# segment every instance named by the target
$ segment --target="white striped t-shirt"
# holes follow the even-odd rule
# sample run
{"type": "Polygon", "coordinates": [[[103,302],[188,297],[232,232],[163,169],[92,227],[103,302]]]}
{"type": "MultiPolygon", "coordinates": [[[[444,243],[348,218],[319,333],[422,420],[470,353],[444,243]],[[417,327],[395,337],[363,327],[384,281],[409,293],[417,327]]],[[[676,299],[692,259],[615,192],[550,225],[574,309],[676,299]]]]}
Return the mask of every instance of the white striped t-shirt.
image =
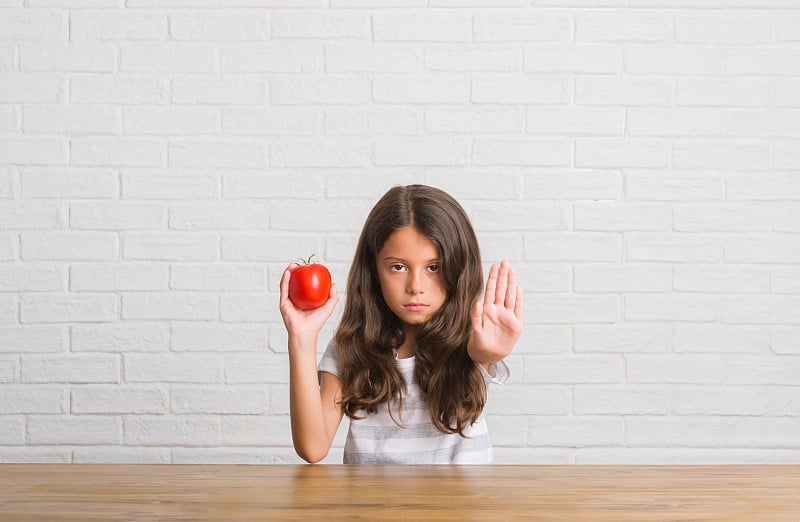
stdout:
{"type": "MultiPolygon", "coordinates": [[[[377,412],[358,420],[351,419],[345,445],[343,463],[348,464],[479,464],[493,462],[493,453],[484,411],[475,423],[466,427],[463,431],[468,438],[464,438],[457,434],[445,434],[436,429],[431,420],[429,410],[414,379],[415,356],[403,359],[396,359],[396,363],[407,384],[402,410],[398,412],[396,407],[392,407],[392,413],[403,426],[398,426],[389,414],[386,403],[380,405],[377,412]]],[[[491,376],[479,365],[487,383],[504,384],[511,373],[505,362],[490,365],[491,376]]],[[[336,361],[337,353],[332,341],[319,363],[318,370],[339,376],[336,361]]]]}

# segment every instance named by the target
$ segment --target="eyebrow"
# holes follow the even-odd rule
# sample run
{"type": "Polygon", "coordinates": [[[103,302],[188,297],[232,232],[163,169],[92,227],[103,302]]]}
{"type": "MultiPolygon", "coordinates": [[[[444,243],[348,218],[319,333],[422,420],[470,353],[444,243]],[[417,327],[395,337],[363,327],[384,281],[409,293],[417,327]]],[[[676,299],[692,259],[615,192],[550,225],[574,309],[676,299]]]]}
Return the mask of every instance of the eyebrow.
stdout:
{"type": "MultiPolygon", "coordinates": [[[[393,256],[387,256],[382,260],[385,261],[395,261],[406,262],[406,260],[405,259],[393,256]]],[[[441,258],[436,258],[428,260],[425,262],[428,263],[441,262],[441,258]]]]}

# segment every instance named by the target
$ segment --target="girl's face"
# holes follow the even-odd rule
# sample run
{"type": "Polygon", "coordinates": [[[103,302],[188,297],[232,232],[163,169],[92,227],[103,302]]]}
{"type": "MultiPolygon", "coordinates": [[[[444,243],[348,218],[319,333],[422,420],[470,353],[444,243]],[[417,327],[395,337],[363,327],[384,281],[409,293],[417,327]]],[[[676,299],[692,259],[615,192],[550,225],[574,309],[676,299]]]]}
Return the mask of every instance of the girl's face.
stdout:
{"type": "Polygon", "coordinates": [[[442,307],[447,297],[440,270],[440,255],[435,244],[410,225],[393,232],[377,255],[376,264],[382,295],[390,310],[407,326],[421,325],[442,307]]]}

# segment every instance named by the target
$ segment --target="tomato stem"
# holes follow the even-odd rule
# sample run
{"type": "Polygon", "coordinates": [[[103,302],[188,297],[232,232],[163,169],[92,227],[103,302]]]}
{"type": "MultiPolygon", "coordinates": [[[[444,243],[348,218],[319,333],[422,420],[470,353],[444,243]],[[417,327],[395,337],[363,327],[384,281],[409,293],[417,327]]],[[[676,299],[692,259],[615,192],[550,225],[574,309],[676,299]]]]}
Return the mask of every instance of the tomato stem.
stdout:
{"type": "Polygon", "coordinates": [[[296,264],[303,266],[314,264],[312,263],[312,259],[317,254],[311,254],[308,258],[308,259],[301,258],[297,258],[296,262],[297,261],[300,261],[296,264]]]}

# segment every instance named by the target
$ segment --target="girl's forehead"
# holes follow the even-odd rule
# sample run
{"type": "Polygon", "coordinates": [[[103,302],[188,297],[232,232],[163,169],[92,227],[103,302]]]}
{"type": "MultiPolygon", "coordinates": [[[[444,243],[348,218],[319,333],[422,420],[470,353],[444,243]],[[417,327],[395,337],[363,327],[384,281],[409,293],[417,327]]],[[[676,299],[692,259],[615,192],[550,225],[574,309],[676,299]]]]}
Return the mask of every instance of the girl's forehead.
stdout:
{"type": "Polygon", "coordinates": [[[417,229],[411,226],[406,226],[395,231],[389,236],[381,249],[378,253],[379,257],[393,253],[397,253],[402,252],[406,255],[417,257],[431,256],[438,257],[439,250],[436,244],[427,236],[423,234],[417,229]]]}

